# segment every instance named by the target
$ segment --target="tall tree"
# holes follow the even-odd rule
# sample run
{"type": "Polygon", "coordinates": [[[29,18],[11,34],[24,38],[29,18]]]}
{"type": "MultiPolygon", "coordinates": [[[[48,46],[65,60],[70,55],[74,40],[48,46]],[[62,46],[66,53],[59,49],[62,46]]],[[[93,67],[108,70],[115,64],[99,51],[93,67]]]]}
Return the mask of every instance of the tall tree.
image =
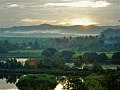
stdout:
{"type": "Polygon", "coordinates": [[[76,67],[81,67],[79,68],[83,69],[83,59],[81,55],[79,56],[78,56],[74,63],[76,67]]]}

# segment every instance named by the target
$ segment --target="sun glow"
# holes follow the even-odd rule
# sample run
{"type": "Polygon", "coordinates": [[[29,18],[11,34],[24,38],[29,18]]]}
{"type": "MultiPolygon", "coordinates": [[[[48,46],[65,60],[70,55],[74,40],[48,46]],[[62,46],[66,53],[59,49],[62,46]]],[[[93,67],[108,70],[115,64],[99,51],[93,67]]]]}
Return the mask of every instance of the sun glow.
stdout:
{"type": "Polygon", "coordinates": [[[80,19],[75,19],[71,21],[71,24],[74,25],[80,25],[87,26],[91,25],[98,24],[97,22],[92,22],[90,19],[84,18],[80,19]]]}

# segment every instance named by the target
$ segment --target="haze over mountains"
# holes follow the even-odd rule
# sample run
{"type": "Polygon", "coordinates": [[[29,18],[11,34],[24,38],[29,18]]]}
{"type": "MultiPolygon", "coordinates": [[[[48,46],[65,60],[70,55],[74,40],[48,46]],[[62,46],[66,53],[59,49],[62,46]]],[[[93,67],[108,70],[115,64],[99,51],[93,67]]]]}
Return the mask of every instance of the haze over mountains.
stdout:
{"type": "Polygon", "coordinates": [[[55,25],[45,24],[41,24],[41,25],[25,26],[16,26],[9,28],[0,28],[0,36],[3,37],[10,37],[8,36],[15,37],[55,37],[70,36],[77,36],[92,35],[96,35],[100,34],[100,33],[108,28],[111,28],[116,29],[120,28],[119,24],[118,26],[96,26],[92,25],[88,26],[77,25],[71,26],[61,26],[55,25]]]}

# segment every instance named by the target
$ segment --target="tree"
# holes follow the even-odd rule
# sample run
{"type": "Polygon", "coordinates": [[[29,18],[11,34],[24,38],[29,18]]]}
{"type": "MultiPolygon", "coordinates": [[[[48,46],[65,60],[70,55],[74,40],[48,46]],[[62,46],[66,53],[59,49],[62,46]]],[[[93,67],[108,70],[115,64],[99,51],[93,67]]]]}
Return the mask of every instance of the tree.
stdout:
{"type": "Polygon", "coordinates": [[[31,75],[27,75],[23,77],[20,78],[16,84],[17,87],[21,90],[50,90],[54,89],[57,84],[56,77],[51,75],[41,74],[35,74],[37,75],[32,74],[31,75]]]}
{"type": "Polygon", "coordinates": [[[48,48],[42,52],[42,56],[45,56],[50,57],[54,56],[54,54],[58,51],[54,48],[48,48]]]}
{"type": "Polygon", "coordinates": [[[82,78],[75,76],[69,77],[71,76],[67,77],[66,78],[66,83],[62,85],[64,85],[63,90],[88,90],[88,86],[87,88],[83,82],[82,83],[82,78]]]}
{"type": "Polygon", "coordinates": [[[90,57],[90,53],[89,52],[85,52],[83,55],[83,59],[87,61],[88,61],[89,57],[90,57]]]}
{"type": "Polygon", "coordinates": [[[106,62],[104,61],[108,60],[108,56],[104,53],[101,53],[100,55],[99,53],[98,60],[100,62],[106,62]]]}
{"type": "Polygon", "coordinates": [[[38,63],[37,62],[37,61],[33,59],[30,59],[25,61],[25,66],[28,68],[37,68],[38,63]]]}
{"type": "Polygon", "coordinates": [[[101,85],[100,80],[101,82],[104,76],[99,74],[98,75],[95,73],[93,74],[91,74],[84,79],[85,83],[85,85],[88,89],[89,90],[108,90],[103,87],[101,85]]]}
{"type": "Polygon", "coordinates": [[[19,62],[17,62],[16,58],[11,59],[13,58],[9,59],[7,59],[6,62],[5,62],[3,67],[5,68],[12,69],[23,67],[21,63],[19,62]]]}
{"type": "Polygon", "coordinates": [[[98,54],[95,52],[90,52],[92,53],[87,52],[85,54],[84,52],[83,59],[85,60],[91,63],[92,63],[98,60],[98,54]]]}
{"type": "Polygon", "coordinates": [[[101,72],[103,69],[101,65],[95,62],[92,67],[92,70],[94,73],[101,72]]]}
{"type": "Polygon", "coordinates": [[[3,68],[4,66],[4,62],[0,61],[0,68],[3,68]]]}
{"type": "Polygon", "coordinates": [[[113,63],[120,64],[120,52],[115,52],[112,56],[113,63]]]}
{"type": "Polygon", "coordinates": [[[37,60],[38,66],[38,68],[42,69],[40,68],[45,68],[50,69],[52,66],[52,62],[49,57],[44,57],[42,58],[37,60]]]}
{"type": "Polygon", "coordinates": [[[107,70],[105,73],[104,77],[101,82],[102,86],[106,89],[104,90],[119,90],[120,88],[120,72],[116,70],[107,70]]]}
{"type": "Polygon", "coordinates": [[[68,60],[72,58],[72,57],[75,53],[73,51],[69,51],[66,50],[62,51],[60,57],[65,59],[68,60]]]}
{"type": "Polygon", "coordinates": [[[39,49],[40,45],[38,41],[39,40],[35,40],[33,44],[33,48],[35,49],[39,49]]]}
{"type": "Polygon", "coordinates": [[[77,67],[81,67],[79,68],[83,69],[82,63],[83,65],[83,59],[81,55],[79,56],[78,56],[74,63],[74,65],[77,67]]]}
{"type": "Polygon", "coordinates": [[[3,54],[8,53],[8,49],[4,46],[0,46],[0,54],[3,54]]]}

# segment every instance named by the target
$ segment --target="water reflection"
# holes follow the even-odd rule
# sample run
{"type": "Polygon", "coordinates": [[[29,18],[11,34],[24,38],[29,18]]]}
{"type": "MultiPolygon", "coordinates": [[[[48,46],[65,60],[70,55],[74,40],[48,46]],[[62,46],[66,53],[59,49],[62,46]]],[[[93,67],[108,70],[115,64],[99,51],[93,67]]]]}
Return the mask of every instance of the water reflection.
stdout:
{"type": "Polygon", "coordinates": [[[25,58],[16,58],[17,61],[22,63],[22,65],[25,65],[25,61],[29,59],[25,58]]]}
{"type": "Polygon", "coordinates": [[[5,79],[6,83],[8,83],[15,84],[16,82],[22,75],[18,74],[0,74],[0,79],[5,79]]]}
{"type": "Polygon", "coordinates": [[[15,84],[17,81],[21,76],[22,75],[16,74],[11,74],[5,73],[1,73],[0,76],[0,90],[18,90],[18,89],[15,85],[15,84]]]}
{"type": "Polygon", "coordinates": [[[85,87],[83,79],[80,77],[71,76],[67,77],[65,76],[61,76],[63,77],[59,77],[57,78],[58,84],[55,89],[56,90],[87,90],[85,87]]]}
{"type": "Polygon", "coordinates": [[[0,90],[18,90],[18,88],[14,85],[16,84],[6,83],[6,79],[4,78],[5,79],[0,79],[0,90]]]}
{"type": "Polygon", "coordinates": [[[59,83],[54,90],[63,90],[63,85],[60,83],[59,83]]]}

